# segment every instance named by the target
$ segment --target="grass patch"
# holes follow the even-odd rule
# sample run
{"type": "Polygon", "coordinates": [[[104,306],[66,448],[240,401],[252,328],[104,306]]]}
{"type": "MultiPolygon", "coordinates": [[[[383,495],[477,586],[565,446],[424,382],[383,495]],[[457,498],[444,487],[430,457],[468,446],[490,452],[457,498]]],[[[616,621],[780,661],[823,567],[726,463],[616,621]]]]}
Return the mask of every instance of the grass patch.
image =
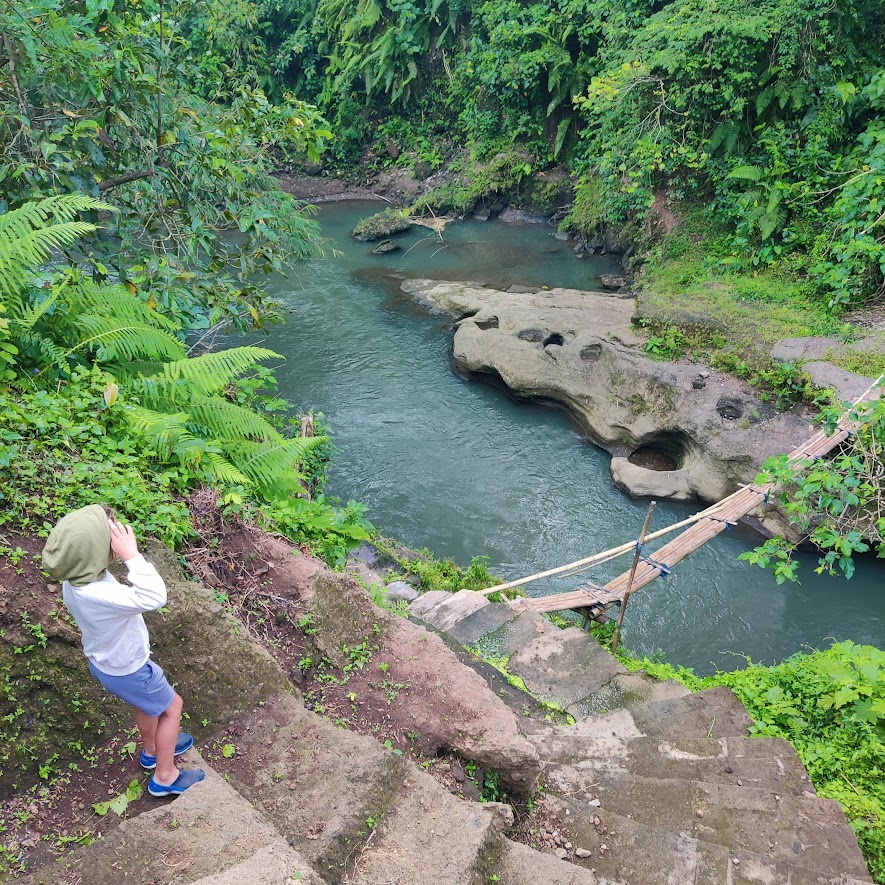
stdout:
{"type": "MultiPolygon", "coordinates": [[[[671,234],[655,246],[645,266],[638,303],[638,325],[647,337],[646,351],[652,358],[672,360],[689,353],[693,358],[742,377],[755,386],[777,396],[779,405],[815,397],[815,390],[799,366],[774,362],[771,350],[781,339],[803,337],[835,337],[846,344],[863,334],[826,307],[803,263],[791,257],[765,266],[736,268],[734,238],[718,230],[704,209],[687,210],[685,221],[671,234]]],[[[830,361],[857,374],[877,376],[885,367],[885,333],[880,342],[863,351],[836,347],[830,361]]]]}
{"type": "Polygon", "coordinates": [[[885,371],[885,330],[871,336],[865,341],[864,348],[855,350],[847,348],[841,349],[834,354],[830,361],[836,365],[847,370],[863,376],[876,378],[885,371]]]}

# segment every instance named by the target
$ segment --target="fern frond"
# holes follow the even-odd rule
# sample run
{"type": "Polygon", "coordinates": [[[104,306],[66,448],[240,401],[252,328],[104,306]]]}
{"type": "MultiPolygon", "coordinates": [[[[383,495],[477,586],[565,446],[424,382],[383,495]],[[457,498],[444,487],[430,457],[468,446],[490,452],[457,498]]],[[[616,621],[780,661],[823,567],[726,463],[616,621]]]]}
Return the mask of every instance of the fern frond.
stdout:
{"type": "Polygon", "coordinates": [[[280,435],[272,425],[258,413],[230,402],[220,397],[202,397],[185,404],[191,425],[196,425],[203,434],[209,437],[230,440],[244,439],[263,440],[281,439],[280,435]]]}
{"type": "Polygon", "coordinates": [[[726,177],[729,179],[734,179],[747,181],[757,183],[762,179],[763,171],[760,167],[752,165],[745,165],[733,169],[726,177]]]}
{"type": "Polygon", "coordinates": [[[737,141],[738,133],[738,129],[732,121],[724,121],[716,127],[708,140],[706,149],[710,155],[715,154],[721,147],[723,155],[727,156],[732,152],[737,141]]]}
{"type": "Polygon", "coordinates": [[[149,439],[161,455],[167,457],[171,455],[177,443],[183,435],[191,437],[186,427],[187,414],[182,412],[176,413],[166,413],[155,411],[135,404],[124,404],[123,410],[133,429],[149,439]]]}
{"type": "Polygon", "coordinates": [[[144,379],[144,386],[147,391],[152,386],[158,390],[163,387],[175,387],[174,382],[185,382],[194,395],[210,396],[219,393],[236,378],[265,359],[281,359],[280,355],[268,349],[255,346],[243,346],[209,353],[193,358],[179,359],[166,363],[161,371],[150,378],[144,379]]]}
{"type": "Polygon", "coordinates": [[[16,323],[21,329],[28,330],[33,329],[34,326],[40,319],[58,300],[60,293],[58,289],[55,289],[47,295],[43,299],[32,305],[28,305],[22,309],[16,323]]]}
{"type": "MultiPolygon", "coordinates": [[[[71,304],[72,309],[85,308],[87,312],[95,313],[99,311],[109,314],[121,322],[134,323],[153,326],[171,332],[180,332],[180,324],[150,308],[139,299],[131,294],[123,286],[98,286],[91,281],[84,279],[66,292],[66,300],[71,304]]],[[[176,359],[185,357],[184,347],[179,347],[180,354],[172,358],[176,359]]]]}
{"type": "Polygon", "coordinates": [[[29,349],[39,352],[44,361],[51,365],[66,366],[67,362],[68,352],[47,337],[28,329],[17,331],[16,339],[20,352],[29,349]]]}
{"type": "Polygon", "coordinates": [[[67,194],[29,203],[0,216],[0,291],[11,295],[23,288],[32,272],[46,261],[54,250],[70,246],[80,238],[94,231],[95,225],[76,220],[76,216],[83,211],[113,208],[88,196],[77,194],[67,194]]]}
{"type": "Polygon", "coordinates": [[[182,352],[181,343],[167,332],[148,325],[137,323],[123,325],[114,316],[97,316],[86,314],[80,314],[71,318],[71,325],[84,336],[73,349],[74,351],[88,348],[93,350],[101,362],[115,362],[142,359],[163,361],[176,359],[182,352]]]}
{"type": "Polygon", "coordinates": [[[762,200],[764,194],[762,188],[754,188],[743,193],[738,199],[738,203],[743,206],[753,206],[762,200]]]}
{"type": "Polygon", "coordinates": [[[94,231],[96,226],[83,222],[73,221],[47,228],[28,231],[14,240],[4,240],[0,234],[0,290],[10,295],[19,291],[26,286],[33,272],[47,261],[53,250],[60,249],[71,245],[83,236],[94,231]]]}
{"type": "Polygon", "coordinates": [[[295,438],[271,440],[261,443],[245,442],[225,451],[237,468],[250,477],[263,492],[271,494],[292,490],[304,476],[296,469],[309,452],[322,442],[322,438],[295,438]]]}
{"type": "Polygon", "coordinates": [[[207,452],[206,457],[211,471],[216,478],[221,481],[232,484],[245,485],[252,485],[252,480],[236,468],[231,462],[215,452],[207,452]]]}

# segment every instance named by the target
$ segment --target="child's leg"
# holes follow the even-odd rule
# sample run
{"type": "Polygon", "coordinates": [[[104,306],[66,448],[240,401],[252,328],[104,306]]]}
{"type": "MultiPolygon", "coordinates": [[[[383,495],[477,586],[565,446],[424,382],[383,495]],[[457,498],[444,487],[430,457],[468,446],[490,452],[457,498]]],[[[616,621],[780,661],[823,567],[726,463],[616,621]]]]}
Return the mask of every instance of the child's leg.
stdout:
{"type": "Polygon", "coordinates": [[[173,701],[165,711],[158,717],[155,735],[157,765],[153,777],[154,781],[163,786],[167,786],[175,782],[178,777],[179,772],[174,762],[175,747],[178,738],[180,721],[183,708],[183,700],[176,692],[173,701]]]}
{"type": "Polygon", "coordinates": [[[135,720],[142,739],[144,751],[151,756],[156,756],[156,735],[159,718],[158,716],[150,716],[139,709],[135,708],[135,720]]]}

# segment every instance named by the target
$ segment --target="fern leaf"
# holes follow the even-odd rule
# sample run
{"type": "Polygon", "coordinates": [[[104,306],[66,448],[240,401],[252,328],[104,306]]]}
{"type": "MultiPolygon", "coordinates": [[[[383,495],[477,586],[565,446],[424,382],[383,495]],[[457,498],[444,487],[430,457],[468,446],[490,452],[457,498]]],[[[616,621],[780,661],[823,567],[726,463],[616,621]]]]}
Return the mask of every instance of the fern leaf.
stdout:
{"type": "Polygon", "coordinates": [[[103,209],[112,210],[110,206],[85,195],[67,194],[27,203],[18,208],[0,216],[0,291],[10,294],[16,293],[27,283],[29,274],[44,263],[54,250],[70,246],[80,238],[95,230],[95,225],[76,220],[76,216],[84,211],[103,209]]]}
{"type": "Polygon", "coordinates": [[[280,355],[268,349],[255,346],[244,346],[208,353],[197,357],[174,360],[165,364],[161,372],[151,378],[145,379],[145,388],[169,386],[172,382],[185,381],[194,395],[210,396],[219,393],[236,378],[263,360],[270,359],[282,359],[280,355]]]}
{"type": "Polygon", "coordinates": [[[297,487],[298,481],[304,477],[297,469],[300,462],[321,442],[321,438],[275,439],[264,443],[242,443],[232,450],[226,452],[237,468],[249,476],[262,491],[270,495],[288,492],[297,487]]]}
{"type": "Polygon", "coordinates": [[[29,305],[23,309],[17,321],[17,325],[22,329],[31,330],[43,315],[57,302],[60,292],[56,289],[40,300],[34,305],[29,305]]]}
{"type": "Polygon", "coordinates": [[[49,364],[63,367],[67,365],[68,352],[46,336],[36,333],[29,329],[18,331],[16,338],[20,352],[29,349],[39,352],[44,361],[49,364]]]}
{"type": "Polygon", "coordinates": [[[245,474],[240,471],[228,460],[219,454],[214,452],[207,452],[206,457],[211,471],[216,478],[222,482],[240,485],[252,485],[252,481],[245,474]]]}
{"type": "Polygon", "coordinates": [[[189,435],[186,427],[187,415],[182,412],[172,414],[155,411],[139,405],[125,404],[122,409],[134,430],[148,438],[162,456],[169,457],[182,435],[189,435]]]}
{"type": "Polygon", "coordinates": [[[716,127],[708,140],[706,148],[707,152],[711,155],[715,154],[721,148],[724,155],[730,154],[733,149],[737,139],[738,132],[737,128],[732,121],[724,121],[716,127]]]}
{"type": "MultiPolygon", "coordinates": [[[[110,314],[119,321],[153,326],[171,332],[180,331],[180,324],[151,309],[144,303],[121,286],[97,286],[92,281],[83,279],[66,294],[65,300],[72,305],[72,309],[83,308],[92,313],[100,312],[110,314]]],[[[179,346],[179,353],[171,359],[185,358],[184,348],[179,346]]]]}
{"type": "Polygon", "coordinates": [[[230,402],[220,397],[205,397],[186,404],[190,424],[198,428],[200,432],[209,437],[230,440],[247,439],[264,441],[281,438],[275,428],[265,419],[255,412],[230,402]]]}
{"type": "Polygon", "coordinates": [[[79,314],[71,319],[71,325],[84,336],[72,350],[92,349],[100,361],[107,362],[129,361],[139,359],[164,361],[173,360],[181,354],[182,348],[180,342],[167,332],[141,323],[121,324],[114,316],[97,316],[86,314],[79,314]]]}
{"type": "Polygon", "coordinates": [[[763,171],[760,167],[752,165],[746,165],[734,168],[726,177],[729,179],[734,179],[747,181],[757,183],[763,178],[763,171]]]}

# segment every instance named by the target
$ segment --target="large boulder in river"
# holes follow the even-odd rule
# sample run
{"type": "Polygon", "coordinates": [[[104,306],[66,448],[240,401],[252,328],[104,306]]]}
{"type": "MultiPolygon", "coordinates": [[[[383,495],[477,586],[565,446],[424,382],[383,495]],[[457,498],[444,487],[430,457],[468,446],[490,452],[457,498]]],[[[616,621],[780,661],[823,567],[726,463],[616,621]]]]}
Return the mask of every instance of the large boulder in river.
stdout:
{"type": "Polygon", "coordinates": [[[464,318],[457,323],[451,359],[458,370],[470,376],[501,380],[517,399],[560,403],[575,417],[594,442],[622,459],[612,464],[619,485],[636,495],[689,499],[718,500],[753,479],[766,458],[791,449],[811,434],[811,413],[800,406],[780,414],[743,381],[727,375],[705,370],[704,385],[697,387],[698,365],[652,361],[642,350],[643,341],[632,328],[633,301],[612,294],[558,288],[544,291],[500,291],[468,284],[423,280],[404,281],[403,289],[430,308],[464,318]],[[645,448],[665,455],[663,471],[641,466],[656,459],[633,458],[645,448]]]}
{"type": "Polygon", "coordinates": [[[370,216],[357,223],[352,232],[355,239],[365,242],[388,238],[395,234],[409,230],[411,222],[401,210],[390,208],[370,216]]]}

